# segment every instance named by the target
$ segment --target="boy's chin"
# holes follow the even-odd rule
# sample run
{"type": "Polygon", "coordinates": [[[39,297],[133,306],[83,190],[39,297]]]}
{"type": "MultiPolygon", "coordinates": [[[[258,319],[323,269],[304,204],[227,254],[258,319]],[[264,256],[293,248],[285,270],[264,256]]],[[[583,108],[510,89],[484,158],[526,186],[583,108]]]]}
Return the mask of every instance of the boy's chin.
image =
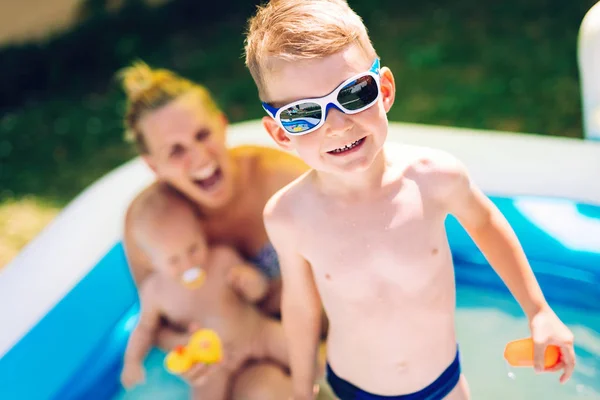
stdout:
{"type": "Polygon", "coordinates": [[[338,160],[332,160],[322,167],[325,171],[329,173],[336,174],[344,174],[361,173],[369,170],[372,166],[376,158],[377,153],[372,154],[368,153],[347,161],[343,160],[339,160],[343,162],[335,162],[338,160]]]}

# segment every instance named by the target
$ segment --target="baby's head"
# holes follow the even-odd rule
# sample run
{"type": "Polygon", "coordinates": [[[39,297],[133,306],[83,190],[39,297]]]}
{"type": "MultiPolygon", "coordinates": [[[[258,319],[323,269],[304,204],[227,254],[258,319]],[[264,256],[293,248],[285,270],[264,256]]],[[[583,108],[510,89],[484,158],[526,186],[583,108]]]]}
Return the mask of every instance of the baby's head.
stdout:
{"type": "Polygon", "coordinates": [[[381,149],[387,135],[387,113],[394,102],[395,88],[393,75],[387,67],[379,68],[379,61],[361,18],[342,0],[272,0],[250,20],[246,41],[246,63],[256,83],[263,106],[270,116],[263,119],[263,124],[276,143],[288,150],[294,149],[312,168],[332,172],[342,172],[367,169],[381,149]],[[333,95],[326,99],[318,99],[328,95],[333,95]]]}
{"type": "Polygon", "coordinates": [[[143,194],[137,208],[134,234],[139,245],[148,256],[155,272],[165,274],[189,286],[193,286],[204,277],[203,267],[206,263],[208,252],[208,245],[201,221],[190,202],[184,197],[169,186],[162,184],[153,191],[143,194]]]}

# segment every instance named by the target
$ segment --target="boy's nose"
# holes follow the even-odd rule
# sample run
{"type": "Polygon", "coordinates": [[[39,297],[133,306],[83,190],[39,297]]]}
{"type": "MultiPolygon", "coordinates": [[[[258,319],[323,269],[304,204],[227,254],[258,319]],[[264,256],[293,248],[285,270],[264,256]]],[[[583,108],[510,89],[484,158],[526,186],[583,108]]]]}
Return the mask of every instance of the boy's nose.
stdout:
{"type": "Polygon", "coordinates": [[[328,109],[328,111],[325,123],[324,125],[326,129],[326,134],[332,136],[338,135],[346,131],[350,126],[350,120],[347,115],[335,108],[328,109]]]}

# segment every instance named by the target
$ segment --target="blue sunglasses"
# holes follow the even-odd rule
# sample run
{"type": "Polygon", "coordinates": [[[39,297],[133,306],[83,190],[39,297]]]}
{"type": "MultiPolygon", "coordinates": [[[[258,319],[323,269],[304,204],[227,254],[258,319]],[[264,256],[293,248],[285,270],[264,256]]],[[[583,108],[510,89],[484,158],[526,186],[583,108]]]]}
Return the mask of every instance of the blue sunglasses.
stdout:
{"type": "Polygon", "coordinates": [[[326,120],[328,109],[334,107],[346,114],[355,114],[365,110],[373,105],[379,97],[380,63],[377,57],[368,71],[347,79],[329,94],[324,97],[299,100],[278,108],[273,107],[263,101],[262,106],[269,115],[278,122],[289,135],[305,135],[321,127],[326,120]]]}

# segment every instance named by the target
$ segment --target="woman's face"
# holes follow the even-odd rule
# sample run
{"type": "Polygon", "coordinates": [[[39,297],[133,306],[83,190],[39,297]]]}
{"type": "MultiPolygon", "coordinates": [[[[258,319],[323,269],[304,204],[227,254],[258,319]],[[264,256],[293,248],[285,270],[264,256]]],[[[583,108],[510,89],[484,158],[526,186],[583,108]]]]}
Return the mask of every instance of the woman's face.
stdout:
{"type": "Polygon", "coordinates": [[[177,98],[158,109],[148,113],[140,119],[138,126],[144,136],[148,153],[143,158],[161,181],[167,182],[202,207],[216,209],[228,203],[233,196],[233,180],[231,163],[225,144],[225,137],[227,122],[222,114],[215,115],[208,112],[195,92],[190,92],[177,98]]]}

